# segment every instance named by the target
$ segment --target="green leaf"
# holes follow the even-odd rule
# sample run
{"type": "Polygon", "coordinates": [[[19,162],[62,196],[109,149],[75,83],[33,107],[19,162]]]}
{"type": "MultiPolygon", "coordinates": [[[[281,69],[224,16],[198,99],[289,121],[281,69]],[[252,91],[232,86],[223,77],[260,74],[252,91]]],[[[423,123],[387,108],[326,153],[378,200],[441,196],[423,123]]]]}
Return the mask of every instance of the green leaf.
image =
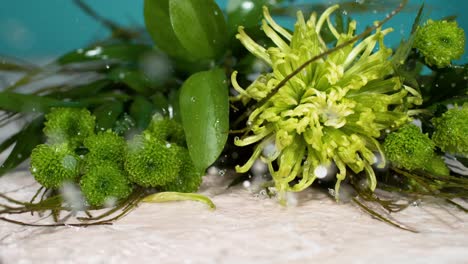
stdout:
{"type": "Polygon", "coordinates": [[[48,93],[47,96],[58,99],[76,99],[85,98],[96,95],[102,90],[110,86],[113,82],[109,80],[105,79],[104,80],[100,80],[87,84],[76,86],[66,87],[69,89],[64,91],[59,91],[48,93]]]}
{"type": "Polygon", "coordinates": [[[47,97],[28,94],[23,94],[5,91],[0,93],[0,110],[22,113],[33,112],[48,112],[49,108],[54,107],[79,107],[84,105],[77,102],[67,102],[47,97]]]}
{"type": "Polygon", "coordinates": [[[115,125],[115,123],[118,118],[123,111],[123,103],[119,101],[111,101],[100,106],[93,111],[93,113],[96,117],[96,128],[99,130],[104,131],[108,129],[112,129],[115,125]]]}
{"type": "Polygon", "coordinates": [[[44,118],[42,116],[37,118],[28,124],[16,135],[10,138],[10,139],[14,137],[16,139],[16,143],[13,149],[6,160],[0,167],[0,175],[4,174],[10,170],[15,168],[21,163],[29,157],[33,148],[37,145],[43,143],[42,131],[44,118]]]}
{"type": "Polygon", "coordinates": [[[10,59],[0,57],[0,71],[4,71],[23,72],[28,72],[36,69],[36,66],[29,64],[28,64],[21,62],[16,62],[10,59]]]}
{"type": "Polygon", "coordinates": [[[154,109],[154,105],[148,100],[145,97],[141,96],[136,96],[132,103],[130,107],[130,113],[131,117],[135,120],[136,126],[138,129],[142,130],[146,128],[151,120],[154,109]]]}
{"type": "Polygon", "coordinates": [[[141,71],[131,70],[124,68],[118,68],[111,71],[108,76],[111,80],[118,82],[124,83],[130,88],[140,94],[147,95],[153,94],[152,87],[153,85],[149,79],[141,71]]]}
{"type": "Polygon", "coordinates": [[[454,66],[438,70],[433,78],[421,79],[426,82],[424,85],[423,96],[425,100],[423,106],[429,106],[436,103],[463,102],[468,94],[468,80],[464,77],[468,75],[468,64],[464,65],[454,66]]]}
{"type": "Polygon", "coordinates": [[[195,166],[200,170],[204,170],[216,160],[222,151],[227,140],[229,128],[229,105],[227,81],[223,70],[218,69],[208,71],[200,72],[191,76],[186,80],[181,89],[179,101],[182,121],[190,154],[195,166]]]}
{"type": "Polygon", "coordinates": [[[155,112],[156,112],[164,116],[169,116],[169,104],[167,96],[160,92],[157,92],[150,98],[155,110],[155,112]]]}
{"type": "Polygon", "coordinates": [[[246,28],[258,26],[263,16],[262,6],[267,5],[269,1],[265,0],[252,1],[250,0],[230,0],[228,3],[227,12],[228,20],[227,27],[229,32],[229,36],[232,36],[236,34],[239,26],[243,26],[246,28]]]}
{"type": "Polygon", "coordinates": [[[421,18],[423,13],[424,8],[424,4],[422,4],[417,14],[413,23],[412,28],[411,34],[408,39],[409,40],[402,40],[395,53],[391,60],[395,69],[400,70],[399,68],[402,68],[410,53],[412,49],[414,41],[416,31],[421,22],[421,18]]]}
{"type": "Polygon", "coordinates": [[[192,59],[215,59],[224,53],[227,36],[225,19],[223,13],[214,0],[169,0],[169,11],[172,28],[179,42],[187,51],[192,59]]]}
{"type": "Polygon", "coordinates": [[[71,52],[60,57],[57,61],[60,64],[76,63],[89,61],[102,60],[116,60],[124,62],[136,61],[145,53],[152,49],[150,46],[138,44],[129,44],[116,44],[104,46],[95,46],[84,49],[79,49],[75,51],[71,52]]]}
{"type": "Polygon", "coordinates": [[[187,51],[183,48],[173,30],[172,27],[169,15],[169,0],[144,0],[144,16],[146,28],[148,32],[151,36],[154,41],[159,48],[164,51],[171,56],[183,59],[188,57],[187,51]]]}

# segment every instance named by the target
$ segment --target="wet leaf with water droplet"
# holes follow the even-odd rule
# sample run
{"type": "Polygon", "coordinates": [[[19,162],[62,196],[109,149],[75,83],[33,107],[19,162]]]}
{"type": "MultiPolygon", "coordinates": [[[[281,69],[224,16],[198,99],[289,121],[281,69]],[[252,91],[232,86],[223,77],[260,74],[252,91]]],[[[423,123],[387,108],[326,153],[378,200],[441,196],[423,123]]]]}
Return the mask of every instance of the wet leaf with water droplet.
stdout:
{"type": "Polygon", "coordinates": [[[119,101],[112,101],[104,104],[96,108],[93,113],[96,117],[96,126],[98,130],[102,130],[102,131],[113,128],[119,116],[123,111],[123,103],[119,101]]]}
{"type": "Polygon", "coordinates": [[[189,54],[192,59],[214,59],[223,54],[225,50],[226,38],[226,24],[224,16],[221,10],[214,0],[169,0],[169,11],[170,19],[173,31],[179,42],[189,54]]]}
{"type": "Polygon", "coordinates": [[[136,127],[141,130],[145,129],[148,125],[151,119],[154,109],[155,108],[151,102],[144,97],[142,96],[135,96],[135,97],[130,107],[130,113],[131,117],[135,120],[136,124],[136,127]]]}
{"type": "Polygon", "coordinates": [[[265,0],[231,0],[228,2],[227,13],[228,17],[228,21],[227,28],[228,26],[229,35],[232,36],[236,34],[239,26],[247,28],[258,26],[262,18],[262,6],[267,5],[269,1],[265,0]]]}
{"type": "Polygon", "coordinates": [[[180,106],[182,121],[188,145],[189,151],[195,166],[201,170],[205,170],[210,165],[218,158],[225,145],[227,139],[229,127],[229,112],[228,89],[227,85],[225,81],[226,77],[222,69],[215,69],[208,71],[200,72],[193,75],[186,80],[181,90],[180,97],[180,106]]]}

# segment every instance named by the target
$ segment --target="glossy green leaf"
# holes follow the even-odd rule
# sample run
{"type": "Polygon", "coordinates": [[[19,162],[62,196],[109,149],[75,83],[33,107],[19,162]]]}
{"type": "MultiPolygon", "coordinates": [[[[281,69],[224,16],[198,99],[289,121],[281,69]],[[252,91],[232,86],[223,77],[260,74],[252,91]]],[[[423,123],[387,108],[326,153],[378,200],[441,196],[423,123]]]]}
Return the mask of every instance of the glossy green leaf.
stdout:
{"type": "Polygon", "coordinates": [[[141,71],[131,70],[124,68],[118,68],[111,71],[108,76],[112,81],[123,83],[127,85],[131,89],[135,91],[140,94],[147,95],[152,94],[153,90],[152,88],[153,86],[152,82],[141,71]]]}
{"type": "Polygon", "coordinates": [[[96,108],[93,112],[93,113],[96,117],[96,126],[97,130],[99,130],[104,131],[108,129],[112,129],[115,125],[115,123],[118,118],[123,111],[123,103],[119,101],[112,101],[104,104],[96,108]]]}
{"type": "Polygon", "coordinates": [[[138,129],[142,130],[146,128],[151,120],[154,109],[154,105],[148,100],[145,97],[141,96],[136,96],[133,101],[130,107],[130,113],[131,117],[135,120],[136,126],[138,129]]]}
{"type": "Polygon", "coordinates": [[[104,46],[95,46],[84,49],[79,49],[75,51],[71,52],[60,57],[57,61],[60,64],[76,63],[88,61],[101,60],[116,60],[126,62],[136,61],[145,53],[151,50],[153,48],[147,45],[135,44],[129,44],[116,44],[104,46]]]}
{"type": "MultiPolygon", "coordinates": [[[[43,124],[44,120],[42,116],[37,118],[28,124],[18,133],[5,141],[10,141],[15,139],[15,145],[13,149],[7,158],[4,162],[0,167],[0,176],[11,170],[15,168],[29,157],[33,148],[37,145],[43,143],[44,140],[42,135],[43,124]]],[[[2,148],[5,146],[2,144],[2,148]]]]}
{"type": "Polygon", "coordinates": [[[28,94],[23,94],[5,91],[0,93],[0,110],[22,113],[35,112],[48,112],[49,108],[54,107],[79,107],[84,105],[77,102],[67,102],[47,97],[28,94]]]}
{"type": "Polygon", "coordinates": [[[257,26],[260,22],[263,16],[262,6],[267,5],[269,1],[265,0],[259,0],[255,1],[247,0],[229,0],[227,9],[228,23],[227,28],[228,26],[229,35],[232,36],[236,34],[239,26],[243,26],[247,28],[257,26]]]}
{"type": "Polygon", "coordinates": [[[214,59],[221,55],[225,50],[226,38],[226,23],[223,13],[214,0],[169,0],[169,11],[172,28],[179,42],[187,51],[192,59],[214,59]]]}
{"type": "Polygon", "coordinates": [[[48,93],[47,96],[50,97],[60,99],[75,99],[84,98],[96,95],[101,91],[106,88],[110,86],[113,82],[106,79],[100,80],[87,84],[68,87],[68,90],[64,91],[60,91],[48,93]]]}
{"type": "Polygon", "coordinates": [[[153,104],[155,112],[156,112],[164,116],[169,116],[169,103],[167,97],[163,93],[159,92],[157,92],[150,98],[151,100],[152,105],[153,104]]]}
{"type": "Polygon", "coordinates": [[[26,72],[37,69],[37,67],[31,64],[26,64],[28,63],[14,61],[10,59],[0,57],[0,71],[5,71],[22,72],[26,72]]]}
{"type": "Polygon", "coordinates": [[[201,170],[204,170],[216,160],[222,151],[227,140],[229,127],[229,109],[228,90],[226,78],[223,70],[218,69],[196,73],[189,77],[182,86],[180,94],[180,108],[183,125],[190,154],[195,166],[201,170]]]}
{"type": "Polygon", "coordinates": [[[185,58],[188,56],[187,53],[180,43],[172,28],[169,13],[169,0],[144,0],[144,17],[146,28],[148,32],[151,36],[154,41],[159,48],[164,51],[171,56],[179,58],[185,58]]]}

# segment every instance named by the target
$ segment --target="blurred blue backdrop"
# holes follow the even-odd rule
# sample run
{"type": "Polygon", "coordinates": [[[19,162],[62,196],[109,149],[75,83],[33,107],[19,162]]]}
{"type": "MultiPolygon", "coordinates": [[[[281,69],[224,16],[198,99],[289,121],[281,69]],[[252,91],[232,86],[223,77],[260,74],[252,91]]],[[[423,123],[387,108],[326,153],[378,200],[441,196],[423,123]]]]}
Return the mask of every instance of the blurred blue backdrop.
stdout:
{"type": "MultiPolygon", "coordinates": [[[[108,35],[108,31],[102,26],[85,14],[70,0],[17,0],[13,1],[3,1],[0,11],[0,54],[24,59],[33,60],[50,58],[71,50],[86,46],[89,42],[101,39],[108,35]]],[[[395,31],[390,37],[390,45],[398,43],[401,36],[407,35],[420,3],[425,2],[428,17],[435,19],[451,15],[458,15],[457,21],[464,29],[468,30],[468,18],[461,13],[468,9],[468,1],[456,0],[411,0],[406,12],[400,14],[386,26],[394,27],[395,31]]],[[[86,2],[100,14],[125,26],[143,26],[143,0],[87,0],[86,2]]],[[[365,14],[349,12],[347,13],[359,21],[358,30],[385,16],[391,9],[381,11],[371,10],[365,14]]],[[[347,1],[331,0],[296,0],[295,3],[318,3],[328,5],[347,1]]],[[[373,4],[380,2],[385,5],[396,6],[399,1],[372,0],[373,4]]],[[[226,0],[216,0],[222,8],[226,7],[226,0]]],[[[350,0],[365,4],[369,0],[350,0]]],[[[462,60],[467,61],[468,55],[462,60]]]]}

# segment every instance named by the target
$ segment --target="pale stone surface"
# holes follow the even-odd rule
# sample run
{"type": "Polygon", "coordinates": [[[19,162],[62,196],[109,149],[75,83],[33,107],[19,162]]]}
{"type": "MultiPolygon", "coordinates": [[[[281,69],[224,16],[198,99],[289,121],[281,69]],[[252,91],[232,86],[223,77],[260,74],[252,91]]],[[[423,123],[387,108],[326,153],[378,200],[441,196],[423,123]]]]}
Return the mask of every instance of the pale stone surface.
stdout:
{"type": "MultiPolygon", "coordinates": [[[[296,207],[283,208],[275,200],[260,198],[242,187],[225,190],[226,180],[218,176],[206,177],[201,192],[211,197],[218,207],[215,211],[208,210],[204,204],[188,202],[157,204],[143,204],[112,226],[43,228],[25,227],[0,222],[0,263],[257,263],[451,263],[468,263],[468,215],[448,205],[422,204],[395,215],[400,221],[420,231],[416,234],[398,229],[373,219],[351,204],[338,204],[321,192],[312,190],[300,196],[296,207]]],[[[0,192],[22,199],[29,199],[37,186],[27,172],[17,172],[0,178],[0,192]]],[[[29,216],[18,216],[14,219],[36,221],[29,216]]]]}

